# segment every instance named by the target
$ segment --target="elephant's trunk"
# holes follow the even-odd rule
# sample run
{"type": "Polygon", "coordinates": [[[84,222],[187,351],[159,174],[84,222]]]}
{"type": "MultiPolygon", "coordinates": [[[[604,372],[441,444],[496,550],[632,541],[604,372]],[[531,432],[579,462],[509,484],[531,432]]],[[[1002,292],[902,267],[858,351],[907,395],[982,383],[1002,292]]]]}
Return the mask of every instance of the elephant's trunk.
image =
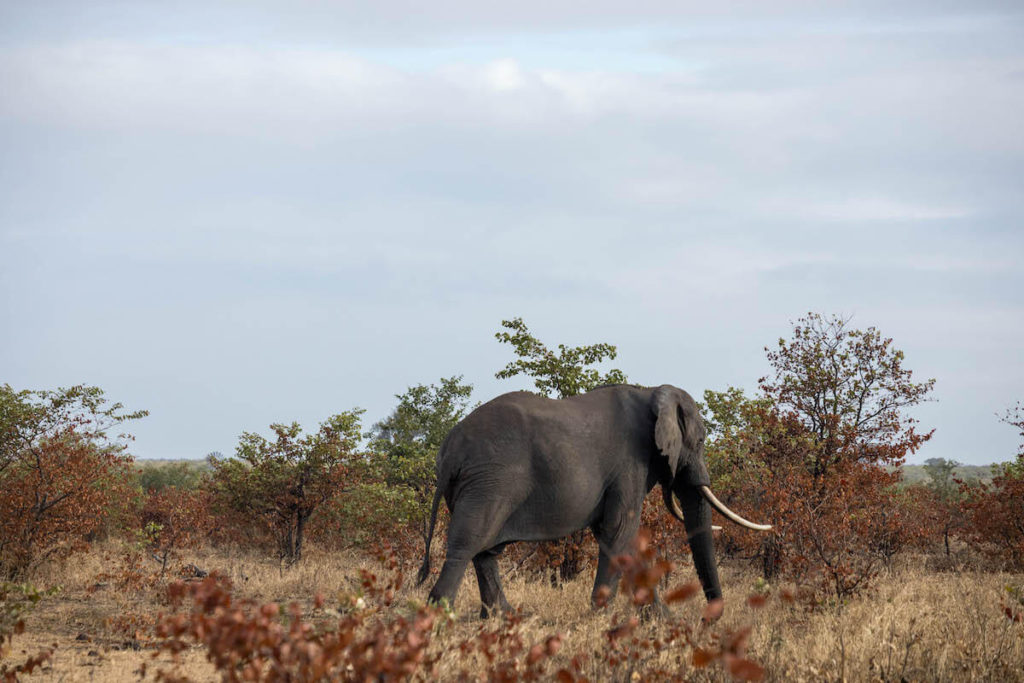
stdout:
{"type": "Polygon", "coordinates": [[[732,511],[721,502],[713,493],[708,486],[700,486],[699,489],[701,493],[714,508],[720,513],[736,524],[750,529],[762,531],[767,531],[772,529],[772,525],[755,524],[741,517],[732,511]]]}
{"type": "MultiPolygon", "coordinates": [[[[682,503],[682,516],[687,533],[696,572],[708,601],[720,599],[722,595],[714,553],[712,538],[711,509],[707,501],[703,498],[691,487],[686,487],[681,493],[680,499],[682,503]]],[[[675,509],[679,511],[679,505],[674,505],[675,509]]]]}

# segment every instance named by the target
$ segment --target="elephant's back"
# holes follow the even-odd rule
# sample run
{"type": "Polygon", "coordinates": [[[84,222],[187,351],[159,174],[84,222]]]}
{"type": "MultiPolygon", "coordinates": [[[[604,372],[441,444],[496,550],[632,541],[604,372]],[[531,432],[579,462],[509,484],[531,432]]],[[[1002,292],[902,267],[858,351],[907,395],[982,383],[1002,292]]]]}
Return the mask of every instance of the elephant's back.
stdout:
{"type": "Polygon", "coordinates": [[[476,408],[452,430],[451,440],[462,447],[472,444],[475,450],[481,449],[508,452],[520,448],[558,449],[559,444],[582,448],[603,447],[635,430],[648,431],[654,416],[645,407],[648,402],[640,388],[624,385],[609,385],[584,394],[564,399],[554,399],[524,391],[503,394],[476,408]]]}
{"type": "Polygon", "coordinates": [[[520,476],[563,479],[578,478],[578,472],[585,470],[587,463],[610,454],[620,456],[636,427],[622,415],[630,409],[623,404],[624,393],[611,387],[568,399],[553,399],[527,392],[515,392],[501,395],[477,408],[453,429],[439,458],[439,478],[443,464],[451,478],[464,478],[468,474],[481,477],[511,469],[520,476]]]}
{"type": "Polygon", "coordinates": [[[514,392],[501,395],[479,406],[454,427],[446,440],[442,453],[443,457],[458,459],[473,457],[479,458],[489,452],[508,452],[525,447],[535,416],[543,411],[543,403],[553,400],[527,392],[514,392]]]}

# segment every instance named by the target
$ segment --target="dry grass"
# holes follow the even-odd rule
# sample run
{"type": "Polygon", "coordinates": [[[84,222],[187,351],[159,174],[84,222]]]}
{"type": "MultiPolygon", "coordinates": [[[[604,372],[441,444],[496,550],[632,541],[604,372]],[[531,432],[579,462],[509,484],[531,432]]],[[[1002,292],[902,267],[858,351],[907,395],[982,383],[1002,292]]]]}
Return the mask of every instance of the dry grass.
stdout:
{"type": "MultiPolygon", "coordinates": [[[[1001,611],[1007,585],[1024,585],[1024,575],[927,572],[921,566],[905,566],[880,579],[874,593],[845,605],[808,610],[773,598],[760,611],[748,608],[743,599],[752,591],[757,575],[744,566],[726,564],[722,569],[728,609],[718,626],[726,630],[753,624],[749,655],[767,668],[766,680],[944,680],[1024,680],[1024,624],[1010,622],[1001,611]]],[[[62,585],[62,592],[42,605],[27,621],[28,632],[14,641],[15,652],[55,642],[60,645],[52,662],[37,679],[66,681],[133,680],[142,661],[152,662],[152,649],[145,636],[145,625],[161,608],[157,590],[121,591],[111,583],[96,590],[96,576],[118,562],[114,546],[83,555],[34,579],[39,586],[62,585]],[[139,617],[140,639],[116,622],[130,622],[133,615],[139,617]]],[[[620,670],[613,676],[594,656],[606,649],[608,627],[633,613],[622,597],[607,610],[595,612],[589,608],[590,577],[559,588],[513,576],[506,581],[509,600],[525,615],[520,628],[527,646],[541,641],[550,634],[562,634],[565,644],[555,660],[560,667],[577,652],[590,656],[583,672],[593,680],[629,677],[620,670]]],[[[250,556],[204,553],[188,559],[231,576],[238,594],[264,602],[298,602],[310,610],[314,594],[322,593],[330,606],[359,591],[358,568],[381,572],[379,563],[356,554],[317,552],[314,548],[300,565],[288,571],[250,556]]],[[[463,671],[478,671],[483,661],[460,656],[454,645],[498,624],[495,620],[479,621],[475,581],[470,570],[463,585],[453,621],[439,627],[430,651],[443,653],[438,673],[450,680],[463,671]]],[[[694,680],[728,680],[722,669],[693,670],[687,653],[676,649],[647,654],[665,667],[682,671],[694,680]]],[[[199,649],[187,653],[182,672],[196,680],[218,680],[199,649]]],[[[424,598],[427,589],[405,584],[393,608],[401,611],[424,598]]],[[[702,604],[695,599],[675,609],[676,618],[697,624],[702,604]]],[[[639,626],[644,633],[666,629],[666,623],[654,619],[639,626]]],[[[692,580],[692,570],[686,566],[671,578],[672,583],[692,580]]],[[[314,620],[327,625],[336,615],[330,610],[313,615],[314,620]]]]}

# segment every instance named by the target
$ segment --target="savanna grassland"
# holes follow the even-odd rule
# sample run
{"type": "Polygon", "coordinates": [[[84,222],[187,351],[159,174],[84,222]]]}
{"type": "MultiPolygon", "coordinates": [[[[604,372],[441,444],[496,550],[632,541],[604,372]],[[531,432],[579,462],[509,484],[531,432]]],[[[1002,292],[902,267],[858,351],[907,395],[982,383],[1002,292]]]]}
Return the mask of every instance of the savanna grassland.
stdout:
{"type": "MultiPolygon", "coordinates": [[[[915,378],[902,352],[876,329],[851,330],[846,319],[812,313],[794,323],[792,337],[765,351],[771,371],[753,396],[736,387],[703,391],[699,418],[708,432],[701,451],[716,495],[743,516],[772,526],[758,531],[726,524],[714,541],[726,602],[706,604],[692,568],[685,527],[671,517],[659,492],[651,492],[638,512],[642,530],[632,553],[613,561],[622,578],[618,597],[595,609],[589,603],[597,548],[588,531],[543,544],[512,544],[502,555],[500,571],[514,612],[480,621],[474,572],[468,572],[455,607],[423,603],[442,560],[447,517],[442,506],[428,586],[411,585],[423,555],[436,484],[435,459],[447,435],[474,407],[471,386],[459,375],[407,388],[390,415],[366,428],[358,407],[334,414],[309,432],[296,423],[272,423],[268,434],[242,431],[233,456],[212,453],[204,462],[135,463],[127,424],[148,414],[109,402],[97,386],[22,391],[0,384],[0,679],[224,681],[408,680],[573,681],[695,680],[1024,681],[1024,403],[1008,407],[998,420],[1021,434],[1021,448],[1012,460],[980,470],[932,457],[909,477],[901,468],[933,435],[908,410],[929,399],[936,380],[915,378]]],[[[591,366],[616,356],[612,344],[548,349],[517,317],[495,336],[517,355],[497,376],[530,375],[539,393],[563,399],[627,377],[618,368],[602,373],[591,366]]],[[[652,445],[650,465],[669,479],[678,475],[652,445]]]]}
{"type": "MultiPolygon", "coordinates": [[[[590,572],[560,586],[516,572],[511,562],[504,563],[508,598],[518,610],[518,623],[510,628],[501,617],[481,621],[474,577],[469,572],[451,619],[439,619],[429,632],[426,658],[438,658],[431,670],[418,670],[413,679],[499,678],[501,664],[513,667],[504,674],[526,674],[530,648],[554,635],[561,637],[561,648],[536,671],[540,679],[554,678],[559,669],[572,670],[573,656],[582,664],[574,674],[593,680],[648,680],[657,669],[687,680],[732,680],[722,661],[695,668],[693,647],[679,643],[657,647],[629,646],[630,637],[653,643],[678,623],[692,625],[696,642],[712,651],[723,635],[750,627],[746,656],[764,668],[764,681],[821,680],[1024,680],[1024,624],[1006,617],[1005,608],[1024,610],[1006,587],[1024,588],[1024,575],[973,570],[935,571],[921,558],[910,558],[882,574],[869,592],[848,602],[813,605],[781,599],[783,586],[765,586],[748,563],[725,561],[720,568],[727,602],[723,617],[711,628],[700,628],[704,599],[697,597],[672,607],[672,616],[640,619],[635,632],[612,648],[608,632],[640,612],[621,593],[608,607],[596,611],[589,606],[590,572]],[[465,643],[480,642],[480,633],[502,632],[503,624],[522,646],[494,643],[492,660],[477,651],[466,651],[465,643]],[[747,604],[749,595],[767,595],[765,604],[756,609],[747,604]],[[609,652],[628,653],[616,667],[608,663],[609,652]]],[[[122,548],[108,542],[36,577],[42,584],[63,586],[60,594],[46,599],[26,620],[26,633],[15,638],[12,649],[30,652],[56,642],[55,654],[31,680],[115,681],[140,679],[140,666],[145,663],[148,681],[160,670],[199,681],[220,679],[203,646],[193,644],[182,652],[176,667],[166,653],[156,657],[158,641],[151,629],[157,614],[170,610],[163,597],[167,580],[129,589],[108,575],[119,565],[122,548]]],[[[368,622],[410,615],[427,591],[403,582],[389,608],[361,588],[360,569],[383,576],[389,573],[379,561],[355,552],[327,552],[311,547],[301,563],[287,570],[253,554],[199,551],[189,557],[201,566],[221,572],[233,581],[236,598],[250,598],[260,603],[300,604],[304,618],[320,629],[333,629],[362,595],[368,622]],[[321,609],[313,608],[317,593],[326,598],[321,609]]],[[[690,582],[695,577],[684,556],[664,585],[690,582]]]]}

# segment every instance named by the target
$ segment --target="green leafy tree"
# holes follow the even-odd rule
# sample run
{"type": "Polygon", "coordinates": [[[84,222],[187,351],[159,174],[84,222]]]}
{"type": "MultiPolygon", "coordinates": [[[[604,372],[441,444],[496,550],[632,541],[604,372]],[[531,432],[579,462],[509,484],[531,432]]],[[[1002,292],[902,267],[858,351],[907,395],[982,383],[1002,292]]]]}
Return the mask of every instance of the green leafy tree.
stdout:
{"type": "Polygon", "coordinates": [[[741,388],[729,387],[724,391],[705,390],[703,403],[699,404],[705,423],[707,434],[705,454],[710,474],[717,487],[730,488],[734,477],[758,465],[757,440],[762,432],[763,412],[771,407],[771,400],[764,397],[749,398],[741,388]]]}
{"type": "MultiPolygon", "coordinates": [[[[605,343],[574,347],[559,344],[557,353],[547,347],[530,333],[522,318],[517,317],[501,323],[505,330],[494,335],[500,342],[510,344],[518,357],[495,375],[499,379],[508,379],[521,374],[533,377],[535,386],[542,395],[564,398],[584,393],[601,385],[627,383],[626,375],[620,370],[613,368],[603,375],[592,365],[617,358],[617,347],[611,344],[605,343]]],[[[586,533],[578,530],[562,542],[562,558],[558,566],[557,578],[566,581],[574,578],[582,571],[584,554],[581,549],[586,540],[586,533]]]]}
{"type": "Polygon", "coordinates": [[[932,513],[936,519],[936,523],[942,532],[944,549],[947,557],[951,555],[950,541],[953,531],[962,526],[964,520],[961,505],[966,496],[967,490],[966,486],[955,478],[955,470],[962,465],[958,461],[941,458],[928,458],[924,465],[925,472],[929,479],[926,485],[934,497],[936,503],[932,513]]]}
{"type": "Polygon", "coordinates": [[[461,375],[441,379],[439,385],[416,385],[396,397],[400,401],[390,416],[374,425],[368,436],[374,474],[389,487],[403,489],[408,496],[403,516],[418,526],[425,541],[433,493],[436,486],[435,466],[437,453],[447,435],[469,410],[472,385],[463,383],[461,375]]]}
{"type": "Polygon", "coordinates": [[[139,487],[145,492],[161,492],[171,487],[183,490],[193,490],[200,488],[208,474],[208,464],[202,460],[179,462],[150,463],[144,461],[135,463],[136,471],[136,477],[139,487]]]}
{"type": "Polygon", "coordinates": [[[276,544],[279,558],[289,566],[301,559],[305,531],[311,516],[325,502],[339,493],[349,473],[363,466],[363,456],[356,451],[360,440],[360,408],[329,417],[316,433],[304,435],[298,423],[270,425],[275,437],[269,440],[256,433],[243,432],[233,458],[210,457],[209,462],[213,470],[211,487],[217,502],[270,530],[276,544]]]}
{"type": "Polygon", "coordinates": [[[928,458],[924,464],[924,470],[929,479],[927,486],[941,498],[951,500],[955,495],[959,488],[954,476],[955,470],[962,464],[954,460],[947,460],[943,458],[928,458]]]}
{"type": "Polygon", "coordinates": [[[616,346],[604,343],[575,347],[558,344],[558,354],[549,349],[530,333],[524,321],[518,317],[511,320],[503,320],[501,324],[507,331],[495,333],[500,342],[510,344],[518,357],[495,375],[499,379],[506,379],[522,374],[533,377],[536,388],[542,395],[563,398],[584,393],[600,385],[624,383],[628,380],[620,369],[612,369],[603,375],[591,366],[607,359],[614,360],[618,354],[616,346]]]}

